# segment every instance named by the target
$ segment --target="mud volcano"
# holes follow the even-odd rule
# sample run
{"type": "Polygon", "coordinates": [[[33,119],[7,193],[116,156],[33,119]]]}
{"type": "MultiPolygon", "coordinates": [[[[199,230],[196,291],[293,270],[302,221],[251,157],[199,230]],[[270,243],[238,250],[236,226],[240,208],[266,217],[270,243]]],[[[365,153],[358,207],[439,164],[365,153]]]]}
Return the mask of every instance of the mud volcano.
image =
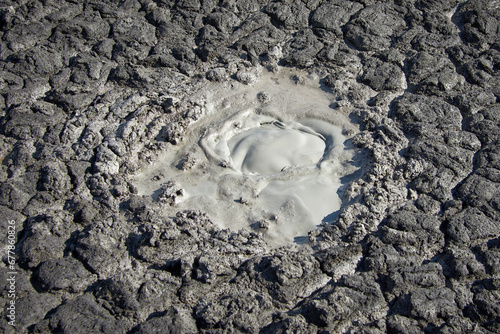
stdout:
{"type": "Polygon", "coordinates": [[[500,0],[220,0],[0,0],[0,231],[0,333],[126,334],[174,333],[246,333],[500,333],[500,0]]]}
{"type": "Polygon", "coordinates": [[[344,146],[348,138],[341,133],[353,133],[355,128],[342,114],[332,108],[332,95],[321,90],[318,78],[310,77],[305,72],[284,70],[278,75],[263,70],[258,82],[252,85],[236,84],[229,88],[217,84],[206,87],[204,93],[206,101],[201,118],[192,127],[192,132],[162,157],[154,167],[137,178],[136,184],[142,189],[156,189],[154,193],[142,192],[161,201],[165,192],[169,192],[171,206],[166,205],[165,210],[171,214],[181,209],[197,209],[207,213],[221,228],[228,228],[234,231],[245,228],[262,232],[271,245],[281,245],[293,241],[301,243],[307,241],[308,232],[314,230],[323,222],[331,222],[341,205],[341,187],[348,179],[347,175],[355,170],[350,161],[353,153],[344,146]],[[179,168],[179,162],[190,158],[194,165],[189,168],[179,168]],[[165,179],[154,175],[169,175],[165,179]],[[157,182],[150,182],[153,177],[157,182]]]}

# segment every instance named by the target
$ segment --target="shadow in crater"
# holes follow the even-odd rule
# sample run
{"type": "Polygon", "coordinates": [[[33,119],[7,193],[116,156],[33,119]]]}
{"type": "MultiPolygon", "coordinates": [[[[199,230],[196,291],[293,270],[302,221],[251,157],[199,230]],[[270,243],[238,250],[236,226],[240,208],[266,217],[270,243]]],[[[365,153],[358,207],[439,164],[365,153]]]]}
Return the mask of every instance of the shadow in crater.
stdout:
{"type": "Polygon", "coordinates": [[[298,236],[294,237],[294,242],[298,244],[305,244],[309,243],[309,239],[308,236],[298,236]]]}

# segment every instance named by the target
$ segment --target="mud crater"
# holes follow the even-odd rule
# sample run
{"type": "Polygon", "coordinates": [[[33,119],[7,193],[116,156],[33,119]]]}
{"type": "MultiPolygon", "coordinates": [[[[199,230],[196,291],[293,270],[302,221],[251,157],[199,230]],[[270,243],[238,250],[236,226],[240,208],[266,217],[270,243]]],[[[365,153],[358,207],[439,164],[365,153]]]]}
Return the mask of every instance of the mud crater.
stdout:
{"type": "Polygon", "coordinates": [[[218,84],[208,86],[193,99],[204,101],[204,113],[200,120],[191,126],[190,132],[183,140],[160,157],[155,165],[140,172],[133,179],[141,195],[150,195],[164,205],[165,213],[171,215],[182,209],[195,209],[205,211],[218,226],[236,231],[245,228],[260,231],[271,245],[277,246],[292,242],[306,242],[308,232],[318,228],[322,223],[333,221],[341,206],[342,189],[358,168],[351,161],[356,151],[350,147],[347,133],[352,134],[358,131],[357,127],[345,116],[349,113],[332,109],[333,96],[321,89],[318,78],[302,72],[284,70],[277,74],[261,72],[259,81],[251,85],[233,83],[229,86],[218,84]],[[302,79],[297,84],[297,75],[302,79]]]}

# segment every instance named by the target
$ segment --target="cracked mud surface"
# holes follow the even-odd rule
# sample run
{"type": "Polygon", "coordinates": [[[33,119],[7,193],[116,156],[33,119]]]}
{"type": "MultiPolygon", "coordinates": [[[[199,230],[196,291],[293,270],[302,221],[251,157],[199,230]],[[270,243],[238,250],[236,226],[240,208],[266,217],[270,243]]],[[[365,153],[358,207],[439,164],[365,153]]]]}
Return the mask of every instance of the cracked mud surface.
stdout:
{"type": "MultiPolygon", "coordinates": [[[[1,331],[8,333],[377,333],[394,332],[491,333],[500,332],[500,104],[500,4],[497,0],[299,1],[230,0],[0,1],[0,195],[1,231],[7,231],[9,220],[17,223],[16,329],[8,324],[7,258],[4,252],[0,266],[1,331]],[[341,114],[353,125],[342,133],[356,152],[349,160],[359,168],[339,191],[340,207],[320,228],[311,230],[301,242],[272,247],[264,232],[276,217],[262,217],[243,229],[226,229],[208,212],[182,206],[190,188],[184,189],[182,175],[231,168],[222,161],[212,167],[198,151],[180,150],[203,137],[201,130],[215,114],[220,126],[236,112],[241,95],[231,93],[213,103],[213,85],[228,93],[244,87],[257,106],[272,103],[273,93],[259,86],[267,72],[286,78],[299,90],[313,82],[332,99],[320,113],[324,119],[341,114]],[[137,187],[136,176],[160,165],[166,155],[172,158],[173,168],[150,175],[150,194],[137,187]]],[[[231,191],[247,185],[227,176],[222,194],[236,207],[248,207],[252,199],[231,191]]],[[[262,174],[279,167],[243,164],[237,168],[262,174]]],[[[288,126],[307,117],[288,118],[284,112],[277,120],[288,126]]],[[[7,244],[7,232],[0,236],[2,246],[7,244]]],[[[225,217],[241,225],[239,217],[225,217]]]]}

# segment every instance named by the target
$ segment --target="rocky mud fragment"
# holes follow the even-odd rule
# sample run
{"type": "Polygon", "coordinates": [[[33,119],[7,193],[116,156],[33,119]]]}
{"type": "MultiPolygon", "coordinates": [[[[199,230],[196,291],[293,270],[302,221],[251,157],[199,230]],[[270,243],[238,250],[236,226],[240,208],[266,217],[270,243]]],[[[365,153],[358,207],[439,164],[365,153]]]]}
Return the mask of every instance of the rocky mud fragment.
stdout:
{"type": "MultiPolygon", "coordinates": [[[[59,0],[0,0],[0,248],[7,246],[11,234],[16,239],[14,270],[5,251],[0,262],[0,331],[8,333],[276,333],[499,332],[500,191],[500,6],[498,0],[323,1],[241,0],[233,1],[167,0],[79,1],[59,0]],[[347,174],[338,173],[340,187],[332,191],[332,182],[304,181],[288,193],[297,194],[300,187],[323,195],[325,203],[335,202],[323,223],[320,219],[298,237],[277,245],[264,236],[300,218],[255,210],[253,204],[267,202],[273,193],[252,192],[256,185],[229,174],[220,179],[220,197],[229,203],[225,210],[195,194],[211,190],[209,183],[183,184],[187,174],[206,179],[231,171],[236,160],[238,172],[272,173],[286,179],[323,160],[329,141],[317,126],[296,122],[311,118],[331,123],[338,114],[346,118],[340,126],[343,146],[355,152],[344,160],[347,174]],[[253,148],[253,133],[235,130],[241,137],[234,138],[226,160],[188,149],[219,130],[235,114],[241,101],[251,101],[253,113],[274,118],[267,126],[292,135],[283,141],[303,144],[297,152],[284,151],[268,157],[269,165],[255,164],[249,154],[267,152],[253,148]],[[285,81],[275,80],[262,87],[266,76],[286,79],[297,100],[306,101],[309,108],[294,108],[290,98],[280,100],[272,89],[285,81]],[[13,270],[17,272],[13,300],[8,279],[13,270]],[[10,323],[8,307],[15,300],[15,328],[10,323]],[[308,92],[312,81],[328,101],[308,92]],[[148,178],[148,193],[137,182],[137,175],[148,178]],[[227,95],[217,101],[214,85],[227,95]],[[168,167],[145,173],[163,163],[168,156],[168,167]],[[276,105],[288,110],[278,115],[272,110],[276,105]],[[251,222],[236,213],[246,210],[251,222]],[[227,225],[221,225],[217,214],[222,214],[227,225]],[[210,210],[198,210],[197,201],[210,210]]],[[[292,201],[274,211],[293,213],[292,201]]],[[[263,131],[260,124],[245,130],[263,131]]]]}

